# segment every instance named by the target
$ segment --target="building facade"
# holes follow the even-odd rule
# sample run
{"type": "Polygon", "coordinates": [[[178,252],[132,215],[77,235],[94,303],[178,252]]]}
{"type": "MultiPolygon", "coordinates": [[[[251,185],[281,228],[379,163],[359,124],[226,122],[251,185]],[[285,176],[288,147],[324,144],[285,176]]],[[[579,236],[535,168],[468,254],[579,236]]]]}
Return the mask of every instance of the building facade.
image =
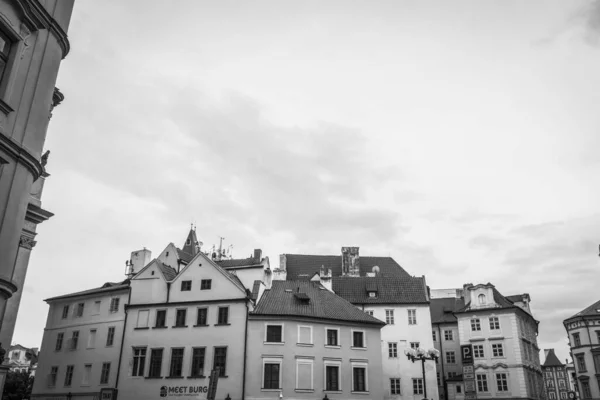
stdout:
{"type": "Polygon", "coordinates": [[[575,374],[580,398],[585,399],[600,399],[600,300],[571,317],[563,321],[569,340],[570,349],[575,368],[575,374]]]}
{"type": "Polygon", "coordinates": [[[38,353],[38,348],[27,348],[18,344],[17,344],[10,347],[7,353],[8,363],[11,371],[26,372],[33,376],[34,376],[37,365],[38,353]]]}
{"type": "Polygon", "coordinates": [[[67,32],[73,7],[74,0],[15,0],[0,2],[0,256],[0,337],[5,348],[10,346],[20,300],[20,291],[23,286],[30,252],[35,244],[35,226],[52,215],[40,207],[39,198],[46,173],[45,169],[48,153],[43,154],[45,140],[52,109],[65,98],[55,86],[60,63],[69,51],[67,32]]]}
{"type": "Polygon", "coordinates": [[[41,347],[36,378],[34,382],[31,398],[55,398],[65,397],[70,393],[74,399],[84,399],[95,400],[101,391],[112,391],[117,387],[118,363],[120,355],[125,323],[125,309],[129,296],[129,281],[117,283],[107,283],[98,288],[62,296],[54,297],[46,300],[50,307],[41,347]]]}
{"type": "Polygon", "coordinates": [[[566,369],[566,365],[560,362],[553,349],[545,349],[545,361],[542,367],[546,397],[549,400],[567,400],[570,389],[569,386],[569,378],[566,369]]]}

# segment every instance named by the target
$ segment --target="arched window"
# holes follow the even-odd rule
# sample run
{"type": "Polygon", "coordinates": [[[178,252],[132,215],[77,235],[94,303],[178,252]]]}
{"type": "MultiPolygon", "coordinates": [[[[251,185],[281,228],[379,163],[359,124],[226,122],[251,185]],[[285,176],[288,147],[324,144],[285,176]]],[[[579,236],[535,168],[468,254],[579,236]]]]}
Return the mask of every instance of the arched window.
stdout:
{"type": "Polygon", "coordinates": [[[484,294],[480,294],[478,297],[479,305],[483,305],[486,304],[486,298],[484,294]]]}

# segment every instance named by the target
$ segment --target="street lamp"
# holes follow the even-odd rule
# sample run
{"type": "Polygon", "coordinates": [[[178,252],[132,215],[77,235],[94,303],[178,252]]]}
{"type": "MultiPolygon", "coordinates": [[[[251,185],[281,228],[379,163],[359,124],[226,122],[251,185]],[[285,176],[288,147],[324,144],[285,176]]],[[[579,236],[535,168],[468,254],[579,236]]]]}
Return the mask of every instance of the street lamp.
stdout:
{"type": "Polygon", "coordinates": [[[411,360],[414,364],[415,360],[420,360],[422,363],[422,368],[424,391],[424,398],[427,399],[427,394],[425,372],[425,360],[437,360],[440,354],[438,350],[434,348],[427,350],[420,348],[415,349],[411,348],[405,350],[404,353],[410,361],[411,360]]]}

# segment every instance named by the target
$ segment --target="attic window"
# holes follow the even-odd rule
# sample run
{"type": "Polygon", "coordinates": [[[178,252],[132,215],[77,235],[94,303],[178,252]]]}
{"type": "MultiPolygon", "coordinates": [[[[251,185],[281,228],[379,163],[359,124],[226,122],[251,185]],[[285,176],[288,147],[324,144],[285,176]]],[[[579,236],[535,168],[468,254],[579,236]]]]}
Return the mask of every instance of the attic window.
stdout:
{"type": "Polygon", "coordinates": [[[484,294],[480,294],[478,297],[479,306],[480,305],[485,305],[486,303],[486,296],[484,294]]]}
{"type": "Polygon", "coordinates": [[[191,240],[189,239],[186,240],[186,244],[187,246],[191,245],[191,240]]]}
{"type": "Polygon", "coordinates": [[[306,293],[300,292],[296,292],[298,293],[294,293],[294,297],[299,300],[300,304],[309,304],[310,299],[306,293]]]}
{"type": "Polygon", "coordinates": [[[370,291],[372,292],[368,292],[368,296],[371,298],[376,298],[377,296],[377,292],[376,292],[370,291]]]}
{"type": "Polygon", "coordinates": [[[151,271],[151,275],[154,275],[155,273],[155,271],[151,271]]]}

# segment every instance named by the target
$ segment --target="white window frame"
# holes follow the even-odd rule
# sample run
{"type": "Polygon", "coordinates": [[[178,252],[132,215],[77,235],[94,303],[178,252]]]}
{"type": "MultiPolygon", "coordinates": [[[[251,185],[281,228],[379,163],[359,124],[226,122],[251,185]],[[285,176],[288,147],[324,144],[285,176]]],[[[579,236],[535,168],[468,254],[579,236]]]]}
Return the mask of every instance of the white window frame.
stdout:
{"type": "Polygon", "coordinates": [[[388,342],[388,358],[398,358],[398,343],[396,342],[388,342]],[[395,355],[392,354],[395,353],[395,355]]]}
{"type": "Polygon", "coordinates": [[[351,329],[351,349],[356,350],[365,350],[368,348],[366,330],[362,329],[351,329]],[[363,334],[363,347],[355,347],[354,344],[354,332],[362,332],[363,334]]]}
{"type": "Polygon", "coordinates": [[[488,318],[489,327],[491,331],[496,331],[501,330],[500,320],[498,316],[494,315],[493,315],[488,318]],[[492,322],[493,321],[496,323],[492,324],[492,322]],[[497,328],[495,327],[496,325],[497,322],[497,328]]]}
{"type": "Polygon", "coordinates": [[[491,343],[492,357],[493,358],[504,358],[505,356],[503,343],[499,342],[497,343],[491,343]],[[497,349],[499,349],[502,354],[500,355],[494,355],[494,347],[495,345],[497,349]]]}
{"type": "Polygon", "coordinates": [[[385,309],[385,312],[386,324],[390,325],[394,325],[395,324],[395,320],[394,309],[385,309]]]}
{"type": "MultiPolygon", "coordinates": [[[[416,378],[412,378],[411,382],[412,384],[412,388],[413,396],[420,396],[424,394],[425,383],[422,377],[418,377],[416,378]],[[421,381],[421,393],[415,393],[415,381],[421,381]]],[[[417,387],[418,389],[418,384],[417,387]]]]}
{"type": "Polygon", "coordinates": [[[88,349],[92,349],[95,348],[96,341],[97,337],[97,329],[95,328],[89,330],[88,340],[87,347],[88,349]],[[92,339],[93,337],[93,341],[92,339]]]}
{"type": "MultiPolygon", "coordinates": [[[[310,325],[298,325],[297,330],[297,335],[298,339],[297,341],[297,345],[304,346],[312,346],[314,345],[313,336],[313,327],[310,325]],[[310,342],[300,342],[300,328],[309,328],[310,330],[310,342]]],[[[282,329],[282,341],[283,339],[283,327],[282,329]]]]}
{"type": "Polygon", "coordinates": [[[450,364],[452,365],[456,364],[456,352],[453,350],[446,350],[444,355],[445,357],[446,364],[450,364]],[[451,362],[447,359],[449,358],[448,355],[451,354],[452,354],[453,362],[451,362]]]}
{"type": "Polygon", "coordinates": [[[390,396],[402,396],[402,382],[401,378],[397,377],[390,377],[389,381],[390,383],[390,396]],[[398,382],[398,389],[399,393],[392,393],[392,385],[393,387],[392,381],[394,381],[397,380],[398,382]]]}
{"type": "Polygon", "coordinates": [[[369,315],[374,316],[375,310],[371,309],[366,309],[363,311],[369,315]]]}
{"type": "Polygon", "coordinates": [[[323,391],[326,393],[342,393],[343,384],[342,379],[342,365],[341,361],[331,360],[324,360],[323,369],[323,391]],[[334,366],[338,367],[338,391],[332,390],[326,390],[327,376],[327,366],[334,366]]]}
{"type": "Polygon", "coordinates": [[[497,371],[496,373],[495,371],[496,385],[496,391],[500,393],[506,393],[510,392],[510,382],[509,373],[506,371],[497,371]],[[501,375],[499,374],[504,374],[506,378],[506,386],[507,390],[500,390],[498,386],[498,375],[501,375]]]}
{"type": "Polygon", "coordinates": [[[94,307],[92,315],[99,315],[101,312],[101,303],[103,303],[99,300],[94,302],[94,307]]]}
{"type": "Polygon", "coordinates": [[[416,325],[418,324],[417,315],[417,309],[408,309],[407,312],[407,317],[408,325],[416,325]],[[411,311],[414,312],[414,320],[412,323],[411,320],[411,311]]]}
{"type": "Polygon", "coordinates": [[[415,350],[419,348],[420,346],[420,342],[410,342],[409,345],[410,348],[415,350]]]}
{"type": "MultiPolygon", "coordinates": [[[[273,345],[284,345],[285,343],[285,325],[284,323],[276,322],[266,322],[264,325],[264,344],[273,345]],[[281,342],[268,342],[267,339],[267,327],[269,326],[281,326],[281,342]]],[[[264,380],[261,384],[261,387],[264,382],[264,380]]]]}
{"type": "Polygon", "coordinates": [[[337,349],[341,348],[341,341],[340,328],[338,327],[326,326],[324,329],[325,334],[324,347],[329,348],[333,348],[337,349]],[[327,331],[329,330],[336,330],[337,332],[337,339],[338,345],[329,345],[327,341],[327,331]]]}
{"type": "Polygon", "coordinates": [[[148,309],[144,309],[142,310],[138,310],[138,313],[136,321],[136,328],[148,328],[149,326],[149,320],[150,310],[148,309]],[[145,325],[140,325],[140,317],[144,314],[141,314],[145,312],[146,312],[146,318],[145,325]]]}
{"type": "MultiPolygon", "coordinates": [[[[147,365],[149,365],[149,359],[147,346],[133,346],[132,348],[131,369],[130,377],[133,378],[144,378],[145,376],[147,365]],[[141,375],[133,375],[134,371],[133,372],[133,367],[135,364],[136,353],[135,353],[137,349],[142,349],[146,350],[146,352],[144,356],[144,367],[142,371],[141,370],[141,375]]],[[[138,371],[136,372],[139,372],[139,360],[138,363],[138,371]]],[[[170,367],[170,362],[169,364],[169,369],[170,367]]],[[[138,358],[140,357],[139,355],[138,358]]]]}
{"type": "Polygon", "coordinates": [[[81,386],[90,386],[90,379],[92,375],[92,364],[84,364],[83,374],[82,377],[81,386]],[[88,371],[88,366],[89,368],[89,372],[86,376],[86,371],[88,371]]]}
{"type": "Polygon", "coordinates": [[[473,358],[476,359],[481,359],[485,358],[485,348],[484,344],[477,344],[473,345],[473,358]],[[481,355],[480,353],[481,351],[481,355]]]}
{"type": "Polygon", "coordinates": [[[351,361],[351,393],[357,393],[361,394],[365,393],[369,393],[369,372],[368,374],[369,369],[369,365],[367,362],[363,362],[351,361]],[[354,391],[354,368],[363,368],[365,371],[365,391],[354,391]]]}
{"type": "Polygon", "coordinates": [[[109,313],[114,313],[118,312],[120,305],[120,297],[112,297],[109,306],[109,313]],[[115,301],[115,300],[117,301],[116,308],[117,309],[113,308],[113,304],[115,301]]]}
{"type": "Polygon", "coordinates": [[[283,361],[283,357],[262,357],[262,367],[260,387],[261,387],[261,391],[268,392],[274,392],[272,391],[278,392],[282,390],[283,383],[282,380],[283,361]],[[263,387],[264,383],[265,373],[265,364],[279,364],[279,388],[275,389],[266,389],[263,387]]]}
{"type": "Polygon", "coordinates": [[[470,320],[471,333],[472,332],[481,332],[481,322],[480,318],[476,317],[472,317],[470,320]],[[474,329],[474,327],[478,327],[480,329],[474,329]]]}
{"type": "Polygon", "coordinates": [[[490,385],[489,378],[487,373],[476,373],[475,376],[476,393],[490,393],[490,385]],[[476,378],[479,376],[483,376],[485,377],[485,381],[487,388],[488,389],[484,391],[480,391],[479,388],[479,380],[476,378]]]}
{"type": "Polygon", "coordinates": [[[445,330],[444,331],[444,341],[454,341],[453,329],[447,329],[445,330]],[[451,339],[446,339],[449,337],[451,339]],[[446,334],[449,333],[449,335],[446,334]]]}
{"type": "MultiPolygon", "coordinates": [[[[307,391],[311,392],[314,391],[314,359],[298,358],[296,361],[296,377],[295,390],[299,392],[307,391]],[[298,388],[299,380],[299,365],[301,364],[306,365],[310,365],[311,372],[310,381],[310,388],[298,388]]],[[[264,383],[264,378],[263,381],[264,383]]]]}

